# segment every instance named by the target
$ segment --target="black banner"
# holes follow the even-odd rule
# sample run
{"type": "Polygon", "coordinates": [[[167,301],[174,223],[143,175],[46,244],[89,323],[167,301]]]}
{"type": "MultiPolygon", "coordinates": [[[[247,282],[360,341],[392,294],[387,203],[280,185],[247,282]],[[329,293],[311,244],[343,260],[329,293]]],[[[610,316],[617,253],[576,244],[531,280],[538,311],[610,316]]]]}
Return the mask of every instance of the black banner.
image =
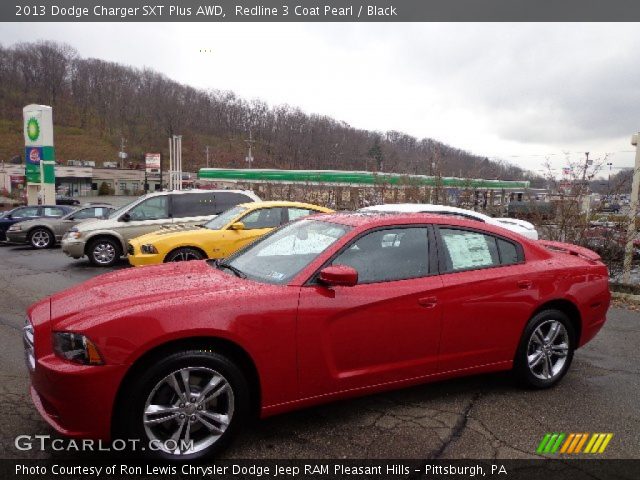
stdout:
{"type": "Polygon", "coordinates": [[[0,22],[357,22],[499,22],[503,21],[520,22],[592,22],[615,21],[635,22],[640,21],[640,3],[636,0],[396,0],[266,0],[262,1],[220,0],[209,2],[202,0],[159,1],[137,0],[3,0],[0,4],[0,22]]]}
{"type": "Polygon", "coordinates": [[[640,460],[550,459],[526,460],[409,460],[397,459],[375,460],[330,460],[316,459],[294,460],[223,460],[212,462],[195,462],[173,463],[129,461],[120,459],[111,462],[102,460],[94,462],[77,462],[66,460],[0,460],[0,478],[5,479],[90,479],[146,479],[173,478],[194,480],[199,479],[227,479],[260,480],[278,478],[283,480],[292,479],[334,480],[353,479],[389,480],[435,478],[459,479],[476,478],[520,480],[535,480],[630,479],[640,478],[640,460]]]}

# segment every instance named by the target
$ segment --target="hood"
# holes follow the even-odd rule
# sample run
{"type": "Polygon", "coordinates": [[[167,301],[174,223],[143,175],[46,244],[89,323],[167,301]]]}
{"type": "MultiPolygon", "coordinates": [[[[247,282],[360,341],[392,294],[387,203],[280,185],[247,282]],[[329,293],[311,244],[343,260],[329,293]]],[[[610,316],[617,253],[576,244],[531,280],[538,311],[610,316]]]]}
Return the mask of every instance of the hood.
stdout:
{"type": "Polygon", "coordinates": [[[113,222],[117,222],[117,220],[111,219],[97,219],[93,220],[89,219],[79,223],[74,227],[81,231],[85,231],[98,230],[106,228],[113,228],[113,222]]]}
{"type": "Polygon", "coordinates": [[[188,262],[175,262],[137,269],[130,268],[115,272],[101,275],[71,288],[55,294],[51,298],[51,318],[54,325],[80,313],[81,318],[95,317],[97,313],[114,312],[122,308],[130,309],[137,305],[156,305],[160,302],[167,302],[177,298],[182,302],[187,296],[207,293],[207,294],[248,288],[252,287],[252,282],[218,270],[205,261],[192,261],[188,262]]]}
{"type": "Polygon", "coordinates": [[[209,238],[216,231],[205,228],[201,228],[193,226],[173,226],[168,226],[155,231],[135,238],[130,243],[140,244],[152,243],[159,240],[164,240],[168,238],[172,240],[177,241],[184,239],[193,239],[201,233],[209,238]]]}

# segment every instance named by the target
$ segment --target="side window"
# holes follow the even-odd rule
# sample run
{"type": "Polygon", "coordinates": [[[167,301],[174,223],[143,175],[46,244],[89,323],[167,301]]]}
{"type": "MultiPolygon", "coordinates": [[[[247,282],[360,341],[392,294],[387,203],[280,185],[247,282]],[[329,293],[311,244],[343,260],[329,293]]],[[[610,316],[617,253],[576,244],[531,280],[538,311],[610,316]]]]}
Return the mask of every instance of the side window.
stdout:
{"type": "Polygon", "coordinates": [[[312,210],[299,208],[288,208],[288,215],[289,221],[293,221],[299,218],[301,218],[312,214],[319,213],[317,212],[312,210]]]}
{"type": "Polygon", "coordinates": [[[217,192],[215,195],[216,206],[215,207],[215,214],[219,214],[228,209],[242,203],[250,202],[253,200],[246,195],[240,193],[232,192],[217,192]]]}
{"type": "Polygon", "coordinates": [[[246,229],[251,229],[274,228],[281,224],[282,212],[282,208],[279,207],[275,208],[265,208],[253,211],[243,217],[239,220],[244,224],[246,229]]]}
{"type": "Polygon", "coordinates": [[[26,208],[21,208],[12,213],[12,217],[15,218],[33,217],[38,216],[38,207],[24,207],[26,208]]]}
{"type": "Polygon", "coordinates": [[[333,260],[332,265],[349,265],[358,271],[358,284],[382,282],[414,278],[426,276],[429,272],[428,257],[428,238],[427,229],[423,227],[414,227],[374,231],[356,240],[333,260]]]}
{"type": "Polygon", "coordinates": [[[62,216],[66,213],[63,209],[55,207],[44,207],[44,210],[43,215],[47,217],[58,217],[62,216]]]}
{"type": "Polygon", "coordinates": [[[103,209],[93,208],[85,208],[87,209],[82,209],[75,212],[73,216],[74,219],[77,220],[92,218],[96,218],[95,211],[97,210],[101,210],[103,209]]]}
{"type": "Polygon", "coordinates": [[[215,193],[204,193],[200,194],[192,193],[187,193],[185,194],[172,195],[171,204],[172,215],[174,218],[200,216],[210,216],[216,214],[215,199],[215,193]]]}
{"type": "Polygon", "coordinates": [[[146,200],[134,207],[128,212],[132,221],[165,219],[168,218],[167,206],[168,202],[168,195],[163,195],[161,196],[153,197],[146,200]]]}
{"type": "Polygon", "coordinates": [[[484,268],[517,263],[521,261],[519,251],[515,244],[491,235],[470,231],[454,229],[441,228],[440,233],[445,249],[445,272],[452,272],[462,270],[484,268]]]}
{"type": "Polygon", "coordinates": [[[521,260],[518,250],[514,244],[508,241],[501,239],[497,239],[498,248],[502,265],[507,265],[519,263],[521,260]]]}

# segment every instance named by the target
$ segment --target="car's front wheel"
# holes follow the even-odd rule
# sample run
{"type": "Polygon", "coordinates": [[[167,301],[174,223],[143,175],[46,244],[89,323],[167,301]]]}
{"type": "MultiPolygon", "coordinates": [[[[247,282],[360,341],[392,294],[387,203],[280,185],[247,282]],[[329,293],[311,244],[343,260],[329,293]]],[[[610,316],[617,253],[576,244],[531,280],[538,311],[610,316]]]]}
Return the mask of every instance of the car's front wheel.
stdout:
{"type": "Polygon", "coordinates": [[[226,445],[237,426],[247,414],[249,402],[249,388],[242,372],[228,357],[209,351],[194,350],[174,353],[155,363],[132,382],[124,397],[121,411],[129,413],[123,425],[126,437],[140,439],[151,455],[166,459],[194,460],[208,456],[226,445]]]}
{"type": "Polygon", "coordinates": [[[186,247],[182,247],[174,250],[167,255],[165,262],[174,262],[196,260],[200,260],[206,257],[200,251],[193,248],[186,247]]]}
{"type": "Polygon", "coordinates": [[[90,243],[87,250],[87,254],[90,261],[94,266],[107,267],[114,265],[122,254],[121,251],[121,247],[116,240],[109,238],[98,238],[90,243]]]}
{"type": "Polygon", "coordinates": [[[520,381],[527,386],[535,388],[548,388],[558,383],[567,372],[571,364],[575,348],[575,331],[572,324],[566,314],[559,310],[549,309],[536,314],[528,323],[521,340],[515,359],[515,371],[520,381]]]}
{"type": "Polygon", "coordinates": [[[40,249],[48,248],[52,246],[55,242],[54,236],[48,229],[44,228],[36,228],[29,233],[29,242],[33,248],[40,249]]]}

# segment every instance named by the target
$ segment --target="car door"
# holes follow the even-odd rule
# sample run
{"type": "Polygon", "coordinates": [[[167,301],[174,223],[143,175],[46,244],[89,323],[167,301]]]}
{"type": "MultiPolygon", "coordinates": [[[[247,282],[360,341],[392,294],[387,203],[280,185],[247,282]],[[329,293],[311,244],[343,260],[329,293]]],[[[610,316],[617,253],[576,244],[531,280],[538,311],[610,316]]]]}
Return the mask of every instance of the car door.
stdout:
{"type": "Polygon", "coordinates": [[[283,209],[280,207],[272,207],[268,208],[262,208],[253,210],[238,219],[234,223],[241,222],[245,228],[239,230],[230,228],[223,231],[220,244],[220,256],[225,257],[236,251],[269,232],[274,228],[282,224],[283,220],[283,209]]]}
{"type": "Polygon", "coordinates": [[[521,334],[532,307],[538,286],[534,275],[526,265],[522,247],[518,242],[474,229],[442,226],[436,229],[441,259],[443,290],[439,298],[443,311],[443,317],[439,371],[450,371],[482,366],[494,365],[512,360],[521,334]]]}
{"type": "Polygon", "coordinates": [[[337,286],[329,288],[312,281],[301,289],[298,316],[298,340],[300,387],[302,396],[307,397],[426,376],[436,371],[441,321],[441,307],[438,299],[442,282],[435,269],[435,250],[429,248],[430,228],[422,226],[387,228],[367,232],[354,240],[331,261],[331,265],[347,265],[357,269],[359,276],[358,284],[350,287],[337,286]]]}
{"type": "Polygon", "coordinates": [[[119,219],[118,231],[123,237],[127,241],[135,237],[158,230],[164,225],[171,223],[168,212],[169,195],[160,195],[148,198],[131,208],[126,214],[122,215],[119,219]]]}

